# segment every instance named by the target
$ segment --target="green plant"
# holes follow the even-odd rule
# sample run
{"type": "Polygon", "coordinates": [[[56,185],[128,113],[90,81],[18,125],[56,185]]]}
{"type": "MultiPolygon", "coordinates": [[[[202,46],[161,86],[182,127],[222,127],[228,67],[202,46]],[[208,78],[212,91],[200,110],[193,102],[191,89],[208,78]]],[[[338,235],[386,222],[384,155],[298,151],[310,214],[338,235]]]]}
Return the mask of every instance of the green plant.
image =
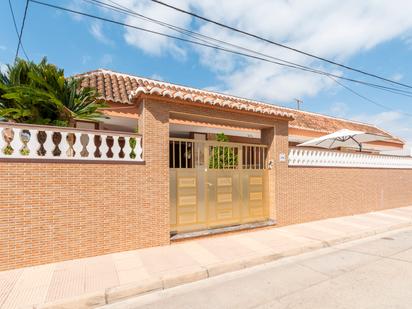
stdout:
{"type": "Polygon", "coordinates": [[[20,150],[21,155],[25,156],[29,155],[30,151],[28,150],[30,149],[24,148],[20,150]]]}
{"type": "Polygon", "coordinates": [[[136,157],[135,148],[137,144],[137,142],[136,138],[133,137],[129,139],[129,144],[132,150],[131,150],[130,154],[130,158],[135,159],[136,157]]]}
{"type": "Polygon", "coordinates": [[[51,122],[52,125],[57,126],[64,127],[68,127],[69,125],[69,121],[65,120],[55,120],[51,122]]]}
{"type": "MultiPolygon", "coordinates": [[[[211,155],[209,157],[209,168],[217,169],[224,168],[236,168],[238,164],[238,155],[234,151],[234,149],[228,146],[222,146],[213,146],[211,155]]],[[[218,133],[216,139],[219,142],[228,142],[229,138],[223,133],[218,133]]]]}
{"type": "Polygon", "coordinates": [[[0,73],[0,117],[10,121],[39,124],[47,124],[61,126],[67,126],[73,124],[75,119],[85,119],[94,120],[104,116],[98,109],[107,105],[99,99],[95,89],[81,87],[81,80],[73,78],[65,78],[64,71],[49,63],[44,57],[40,63],[29,62],[19,59],[12,65],[9,65],[6,73],[0,73]]]}
{"type": "Polygon", "coordinates": [[[12,147],[9,145],[8,145],[3,149],[3,153],[6,155],[12,155],[14,151],[12,147]]]}
{"type": "Polygon", "coordinates": [[[229,138],[223,133],[217,133],[216,138],[217,141],[220,142],[229,142],[229,138]]]}

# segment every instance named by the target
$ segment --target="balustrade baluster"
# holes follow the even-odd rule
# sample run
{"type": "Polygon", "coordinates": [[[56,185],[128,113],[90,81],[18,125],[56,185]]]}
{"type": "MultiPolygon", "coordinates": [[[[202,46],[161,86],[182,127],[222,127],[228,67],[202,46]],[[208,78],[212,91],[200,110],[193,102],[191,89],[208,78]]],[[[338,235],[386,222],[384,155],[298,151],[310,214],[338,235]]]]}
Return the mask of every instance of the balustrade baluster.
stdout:
{"type": "Polygon", "coordinates": [[[130,137],[124,137],[124,145],[123,150],[124,156],[124,160],[133,160],[130,155],[132,149],[130,145],[130,137]]]}
{"type": "Polygon", "coordinates": [[[119,136],[113,136],[113,145],[111,149],[112,149],[113,155],[113,159],[116,160],[120,158],[119,155],[121,148],[119,144],[119,136]]]}
{"type": "Polygon", "coordinates": [[[76,132],[75,134],[74,132],[75,137],[73,147],[74,152],[74,156],[73,158],[77,159],[81,159],[81,151],[83,150],[83,146],[81,142],[81,133],[76,132]]]}
{"type": "Polygon", "coordinates": [[[95,134],[89,134],[91,133],[87,134],[88,138],[88,143],[86,146],[86,150],[88,151],[88,155],[87,159],[91,160],[95,159],[95,157],[94,153],[96,152],[97,148],[95,144],[94,137],[95,139],[95,134]]]}
{"type": "Polygon", "coordinates": [[[142,146],[142,138],[140,137],[136,137],[136,148],[135,146],[136,160],[138,161],[142,161],[142,155],[143,151],[142,146]]]}
{"type": "Polygon", "coordinates": [[[30,133],[28,135],[30,136],[29,140],[26,145],[29,152],[27,156],[29,158],[37,158],[38,156],[38,151],[40,147],[40,144],[37,139],[38,131],[39,130],[31,129],[27,131],[30,133]]]}
{"type": "Polygon", "coordinates": [[[54,159],[53,158],[53,150],[55,146],[52,140],[54,131],[50,131],[44,130],[43,133],[44,131],[45,140],[43,144],[43,147],[45,151],[44,158],[54,159]]]}
{"type": "Polygon", "coordinates": [[[101,155],[101,159],[108,159],[107,153],[109,149],[108,145],[107,144],[107,135],[101,135],[101,144],[100,149],[101,155]]]}
{"type": "Polygon", "coordinates": [[[10,143],[10,147],[12,148],[12,153],[8,156],[11,158],[17,158],[21,157],[21,153],[20,151],[23,146],[23,144],[20,137],[20,134],[22,130],[19,128],[13,128],[13,138],[10,143]]]}
{"type": "Polygon", "coordinates": [[[72,158],[68,155],[69,148],[70,150],[70,145],[68,141],[68,132],[60,132],[61,136],[61,140],[58,146],[61,152],[59,158],[62,159],[68,159],[72,158]]]}

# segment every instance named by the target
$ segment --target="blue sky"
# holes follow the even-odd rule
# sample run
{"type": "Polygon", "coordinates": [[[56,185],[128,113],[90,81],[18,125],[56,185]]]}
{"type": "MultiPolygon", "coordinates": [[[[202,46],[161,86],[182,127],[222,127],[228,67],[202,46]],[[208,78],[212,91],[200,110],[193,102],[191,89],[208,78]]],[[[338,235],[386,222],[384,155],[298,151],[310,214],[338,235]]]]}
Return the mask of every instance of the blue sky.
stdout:
{"type": "MultiPolygon", "coordinates": [[[[390,107],[390,111],[378,107],[354,95],[328,79],[305,73],[288,70],[272,65],[197,47],[84,17],[73,16],[63,12],[30,3],[23,39],[23,45],[30,59],[37,61],[46,55],[48,60],[65,69],[66,76],[100,68],[104,68],[196,87],[216,90],[289,107],[295,107],[294,98],[302,98],[304,110],[372,123],[390,131],[412,143],[412,120],[405,113],[412,114],[412,98],[397,95],[362,86],[345,83],[350,87],[375,101],[390,107]]],[[[408,12],[412,11],[411,1],[403,1],[404,10],[399,10],[400,4],[395,5],[388,1],[301,1],[217,1],[170,0],[166,1],[234,26],[376,74],[412,85],[412,21],[408,12]]],[[[383,82],[339,69],[264,43],[202,23],[146,0],[115,0],[143,14],[275,56],[330,71],[343,76],[366,80],[377,83],[383,82]]],[[[17,39],[7,1],[0,1],[0,65],[13,62],[17,44],[17,39]]],[[[43,0],[53,3],[148,28],[167,31],[134,18],[96,8],[82,0],[43,0]]],[[[25,0],[12,0],[18,25],[21,23],[25,0]]]]}

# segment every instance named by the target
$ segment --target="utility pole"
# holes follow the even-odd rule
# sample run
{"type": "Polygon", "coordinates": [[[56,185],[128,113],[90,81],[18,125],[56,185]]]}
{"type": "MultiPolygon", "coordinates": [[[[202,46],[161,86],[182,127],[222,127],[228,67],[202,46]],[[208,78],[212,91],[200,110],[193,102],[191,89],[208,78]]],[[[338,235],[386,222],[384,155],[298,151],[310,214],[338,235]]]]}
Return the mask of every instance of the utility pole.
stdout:
{"type": "Polygon", "coordinates": [[[300,106],[303,102],[304,101],[297,98],[293,99],[296,101],[297,105],[297,109],[300,110],[300,106]]]}

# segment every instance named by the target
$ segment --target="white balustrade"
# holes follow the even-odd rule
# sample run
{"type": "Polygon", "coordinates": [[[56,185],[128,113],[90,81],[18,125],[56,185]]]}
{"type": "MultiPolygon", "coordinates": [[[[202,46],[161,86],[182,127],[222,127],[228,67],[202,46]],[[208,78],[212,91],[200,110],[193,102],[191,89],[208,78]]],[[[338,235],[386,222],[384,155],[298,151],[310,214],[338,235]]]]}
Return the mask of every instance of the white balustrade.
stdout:
{"type": "Polygon", "coordinates": [[[292,148],[289,152],[288,163],[289,166],[304,166],[327,167],[345,167],[368,168],[383,168],[406,169],[412,169],[412,157],[399,157],[395,156],[354,153],[335,152],[331,151],[313,150],[292,148]]]}
{"type": "Polygon", "coordinates": [[[115,159],[119,159],[119,153],[121,149],[121,147],[119,145],[119,137],[117,136],[113,136],[113,145],[111,149],[112,149],[113,154],[113,158],[115,159]]]}
{"type": "Polygon", "coordinates": [[[83,146],[81,142],[81,133],[77,132],[75,134],[73,147],[74,153],[74,158],[79,159],[81,159],[82,158],[81,153],[83,149],[83,146]]]}
{"type": "Polygon", "coordinates": [[[101,135],[101,144],[100,148],[101,158],[104,159],[110,159],[107,155],[107,153],[109,149],[109,147],[107,143],[108,139],[108,136],[104,135],[101,135]]]}
{"type": "Polygon", "coordinates": [[[88,133],[88,142],[87,149],[90,158],[94,158],[95,153],[97,149],[97,147],[94,140],[95,140],[94,137],[96,135],[88,133]]]}
{"type": "Polygon", "coordinates": [[[29,125],[0,122],[0,159],[20,159],[65,160],[75,160],[118,161],[138,162],[142,161],[141,135],[133,134],[109,131],[89,130],[85,130],[74,128],[64,128],[48,126],[29,125]]]}
{"type": "Polygon", "coordinates": [[[129,159],[127,158],[131,158],[131,155],[132,149],[130,145],[130,137],[124,137],[124,146],[123,148],[124,158],[129,159]]]}
{"type": "Polygon", "coordinates": [[[53,142],[53,131],[47,131],[44,131],[46,136],[45,141],[43,144],[44,149],[45,151],[44,158],[51,159],[53,159],[53,152],[55,148],[55,146],[53,142]]]}
{"type": "Polygon", "coordinates": [[[70,147],[70,146],[68,142],[68,132],[61,132],[61,141],[59,146],[60,152],[61,150],[60,157],[66,159],[69,157],[68,154],[70,147]]]}
{"type": "Polygon", "coordinates": [[[13,138],[10,142],[9,144],[11,148],[10,152],[11,152],[10,156],[14,158],[18,157],[20,153],[21,149],[24,145],[21,140],[20,133],[21,135],[21,129],[17,128],[13,130],[13,134],[11,134],[13,138]]]}

